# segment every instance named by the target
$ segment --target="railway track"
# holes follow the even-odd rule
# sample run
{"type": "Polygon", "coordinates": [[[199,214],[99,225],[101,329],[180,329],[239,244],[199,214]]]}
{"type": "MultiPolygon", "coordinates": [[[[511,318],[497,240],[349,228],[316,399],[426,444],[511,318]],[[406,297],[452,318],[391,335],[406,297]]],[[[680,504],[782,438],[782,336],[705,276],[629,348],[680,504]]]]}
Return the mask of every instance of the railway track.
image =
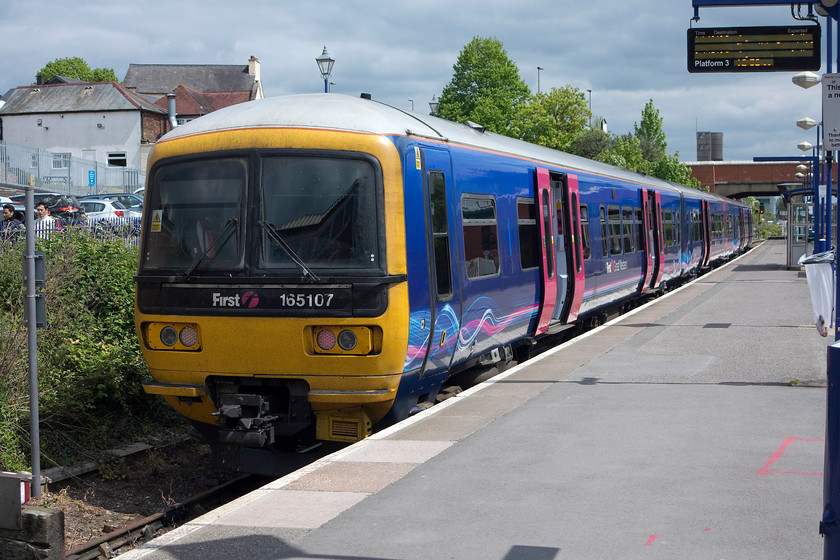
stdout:
{"type": "Polygon", "coordinates": [[[168,508],[164,511],[138,520],[109,534],[97,538],[68,550],[65,555],[65,560],[91,560],[112,558],[124,551],[135,547],[159,535],[161,530],[173,527],[188,521],[204,513],[253,490],[265,483],[265,479],[254,475],[241,474],[226,482],[191,497],[168,508]]]}

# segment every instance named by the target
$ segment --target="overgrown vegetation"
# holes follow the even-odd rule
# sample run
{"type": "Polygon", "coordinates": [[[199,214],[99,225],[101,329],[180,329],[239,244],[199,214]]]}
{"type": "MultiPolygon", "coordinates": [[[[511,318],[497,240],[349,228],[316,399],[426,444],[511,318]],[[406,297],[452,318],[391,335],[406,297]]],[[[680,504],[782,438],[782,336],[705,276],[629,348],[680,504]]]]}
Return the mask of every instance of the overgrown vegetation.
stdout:
{"type": "MultiPolygon", "coordinates": [[[[45,291],[48,327],[38,330],[38,362],[42,465],[69,464],[81,459],[95,460],[101,450],[140,436],[155,418],[170,422],[175,418],[160,400],[144,395],[140,382],[149,377],[135,334],[133,320],[133,275],[136,269],[137,249],[126,245],[121,239],[101,239],[88,232],[66,229],[63,235],[50,239],[38,239],[38,250],[45,250],[47,275],[45,291]]],[[[22,285],[22,239],[16,242],[0,241],[0,470],[26,470],[30,464],[27,332],[23,312],[25,291],[22,285]]]]}

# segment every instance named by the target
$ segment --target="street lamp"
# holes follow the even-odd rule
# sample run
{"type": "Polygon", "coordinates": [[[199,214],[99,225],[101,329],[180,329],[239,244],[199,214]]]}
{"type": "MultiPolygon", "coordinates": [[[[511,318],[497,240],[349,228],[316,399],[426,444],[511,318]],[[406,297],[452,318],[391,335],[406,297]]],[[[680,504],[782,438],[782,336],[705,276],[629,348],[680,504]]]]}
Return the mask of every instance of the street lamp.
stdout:
{"type": "Polygon", "coordinates": [[[587,91],[589,95],[589,112],[590,110],[589,127],[591,131],[592,125],[592,91],[591,89],[587,89],[587,91]]]}
{"type": "Polygon", "coordinates": [[[538,95],[540,92],[540,72],[545,69],[537,65],[538,81],[538,95]]]}
{"type": "Polygon", "coordinates": [[[438,115],[440,104],[439,100],[437,100],[434,94],[429,104],[431,115],[436,116],[438,115]]]}
{"type": "Polygon", "coordinates": [[[411,110],[413,113],[415,108],[414,104],[414,100],[412,99],[408,99],[408,100],[411,104],[411,110]]]}
{"type": "Polygon", "coordinates": [[[325,93],[329,93],[329,79],[335,60],[331,58],[325,45],[322,54],[315,59],[320,71],[321,75],[324,80],[325,93]]]}

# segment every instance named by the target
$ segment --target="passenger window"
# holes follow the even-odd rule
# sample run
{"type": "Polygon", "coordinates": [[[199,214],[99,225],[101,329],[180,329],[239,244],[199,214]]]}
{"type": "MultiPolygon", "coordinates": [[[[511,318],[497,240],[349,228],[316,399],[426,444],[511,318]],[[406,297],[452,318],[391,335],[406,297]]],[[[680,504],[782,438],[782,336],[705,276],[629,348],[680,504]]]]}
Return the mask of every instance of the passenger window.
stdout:
{"type": "Polygon", "coordinates": [[[519,247],[521,266],[523,270],[535,268],[539,267],[540,251],[540,242],[533,198],[518,198],[517,203],[518,231],[519,235],[519,247]]]}
{"type": "Polygon", "coordinates": [[[634,212],[634,220],[637,236],[637,250],[641,251],[645,251],[645,237],[646,237],[643,218],[642,209],[639,207],[635,207],[634,212]]]}
{"type": "Polygon", "coordinates": [[[450,254],[450,248],[448,232],[448,221],[446,199],[446,184],[443,172],[431,169],[428,173],[428,184],[429,206],[432,236],[432,246],[436,284],[436,290],[437,298],[441,301],[450,299],[452,294],[452,288],[450,254]]]}
{"type": "Polygon", "coordinates": [[[590,230],[588,208],[587,204],[580,204],[580,212],[581,238],[583,249],[583,257],[585,261],[591,257],[590,236],[590,230]]]}
{"type": "Polygon", "coordinates": [[[631,253],[635,251],[634,244],[633,227],[634,215],[632,207],[621,207],[622,218],[623,238],[623,247],[625,253],[631,253]]]}
{"type": "Polygon", "coordinates": [[[479,278],[497,275],[499,271],[499,255],[497,231],[497,224],[495,200],[491,197],[484,197],[477,195],[469,195],[462,198],[462,216],[466,272],[468,278],[479,278]]]}
{"type": "Polygon", "coordinates": [[[605,257],[609,255],[608,246],[608,239],[607,220],[605,207],[602,204],[600,207],[600,221],[601,229],[602,251],[602,256],[605,257]]]}
{"type": "Polygon", "coordinates": [[[665,241],[665,246],[669,247],[673,246],[673,212],[670,210],[664,210],[664,219],[665,241]]]}
{"type": "Polygon", "coordinates": [[[610,255],[618,255],[622,254],[621,223],[620,207],[613,205],[608,205],[608,212],[609,238],[610,255]]]}

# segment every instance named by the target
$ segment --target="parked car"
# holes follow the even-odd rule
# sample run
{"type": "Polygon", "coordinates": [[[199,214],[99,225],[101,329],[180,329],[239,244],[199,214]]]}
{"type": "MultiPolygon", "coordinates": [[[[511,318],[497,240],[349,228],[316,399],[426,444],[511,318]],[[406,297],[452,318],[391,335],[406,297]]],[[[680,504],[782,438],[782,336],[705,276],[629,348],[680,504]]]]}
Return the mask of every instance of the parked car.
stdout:
{"type": "Polygon", "coordinates": [[[141,218],[140,213],[128,209],[119,202],[105,199],[99,200],[85,200],[80,202],[89,221],[94,222],[103,220],[117,223],[128,220],[141,218]]]}
{"type": "Polygon", "coordinates": [[[82,202],[90,200],[105,200],[116,201],[123,205],[127,209],[140,213],[142,212],[143,201],[143,197],[132,193],[105,193],[107,194],[88,195],[81,198],[80,201],[82,202]]]}
{"type": "MultiPolygon", "coordinates": [[[[64,224],[84,221],[86,217],[79,201],[74,195],[53,192],[41,193],[35,192],[34,197],[36,206],[43,202],[50,209],[50,215],[57,219],[64,224]]],[[[25,204],[25,194],[10,196],[13,202],[25,204]]]]}

